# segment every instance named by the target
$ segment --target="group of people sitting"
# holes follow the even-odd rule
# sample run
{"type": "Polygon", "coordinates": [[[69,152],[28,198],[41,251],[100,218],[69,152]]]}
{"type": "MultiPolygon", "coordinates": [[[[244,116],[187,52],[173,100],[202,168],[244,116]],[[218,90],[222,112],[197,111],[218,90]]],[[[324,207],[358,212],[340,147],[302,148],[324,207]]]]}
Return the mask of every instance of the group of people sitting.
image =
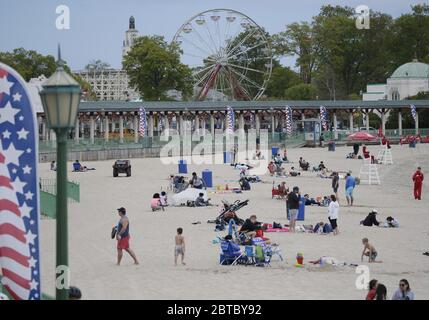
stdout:
{"type": "Polygon", "coordinates": [[[315,205],[320,206],[328,206],[330,202],[330,198],[327,196],[320,197],[322,196],[320,196],[316,198],[316,199],[309,196],[309,194],[305,194],[304,197],[305,205],[307,206],[311,206],[315,205]]]}
{"type": "MultiPolygon", "coordinates": [[[[87,167],[82,165],[79,161],[80,160],[75,160],[75,162],[73,164],[73,172],[84,172],[90,170],[96,170],[93,168],[87,168],[87,167]]],[[[52,163],[51,164],[51,170],[56,170],[56,167],[54,162],[52,163]],[[52,168],[54,167],[55,169],[52,168]]]]}
{"type": "Polygon", "coordinates": [[[370,226],[376,226],[390,228],[397,228],[399,227],[399,223],[396,219],[391,216],[388,216],[384,222],[379,222],[376,217],[378,213],[377,209],[373,209],[367,216],[367,217],[359,223],[362,224],[360,225],[372,227],[370,226]]]}
{"type": "Polygon", "coordinates": [[[193,172],[191,177],[188,182],[184,176],[180,176],[170,175],[170,187],[173,192],[178,193],[188,188],[188,187],[192,187],[198,189],[203,189],[204,187],[204,183],[203,179],[199,177],[196,173],[197,172],[193,172]]]}
{"type": "Polygon", "coordinates": [[[152,198],[151,203],[151,208],[153,212],[161,210],[164,211],[166,210],[164,208],[168,206],[168,204],[167,195],[165,191],[160,192],[162,193],[155,193],[152,198]]]}

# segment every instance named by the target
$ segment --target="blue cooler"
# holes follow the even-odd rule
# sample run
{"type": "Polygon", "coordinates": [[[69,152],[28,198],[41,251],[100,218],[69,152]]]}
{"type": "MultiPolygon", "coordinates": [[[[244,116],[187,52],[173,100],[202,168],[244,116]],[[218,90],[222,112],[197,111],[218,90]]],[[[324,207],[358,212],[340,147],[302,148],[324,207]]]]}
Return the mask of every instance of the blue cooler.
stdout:
{"type": "Polygon", "coordinates": [[[279,147],[272,147],[272,155],[273,157],[278,155],[276,154],[279,154],[279,147]]]}
{"type": "Polygon", "coordinates": [[[232,155],[231,152],[224,152],[223,155],[224,164],[231,164],[232,159],[232,155]]]}
{"type": "Polygon", "coordinates": [[[297,220],[300,221],[304,221],[305,219],[305,198],[303,197],[301,197],[301,204],[299,208],[297,220]]]}
{"type": "Polygon", "coordinates": [[[179,160],[178,165],[178,173],[183,174],[187,174],[188,172],[187,168],[187,164],[186,160],[179,160]]]}
{"type": "Polygon", "coordinates": [[[212,172],[211,170],[206,169],[202,171],[202,180],[204,181],[205,187],[210,188],[212,188],[213,187],[212,172]]]}

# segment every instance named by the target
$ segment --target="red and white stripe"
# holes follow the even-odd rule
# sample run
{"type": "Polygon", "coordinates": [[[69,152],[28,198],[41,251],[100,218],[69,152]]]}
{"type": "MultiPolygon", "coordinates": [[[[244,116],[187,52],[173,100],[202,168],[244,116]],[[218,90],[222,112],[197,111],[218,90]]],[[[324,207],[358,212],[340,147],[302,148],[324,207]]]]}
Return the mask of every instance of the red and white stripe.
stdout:
{"type": "Polygon", "coordinates": [[[31,289],[30,285],[31,279],[31,267],[29,263],[30,257],[30,250],[25,237],[26,233],[24,222],[21,215],[18,199],[12,184],[7,166],[5,163],[5,157],[0,152],[0,265],[3,277],[1,282],[4,286],[15,299],[28,299],[31,289]]]}

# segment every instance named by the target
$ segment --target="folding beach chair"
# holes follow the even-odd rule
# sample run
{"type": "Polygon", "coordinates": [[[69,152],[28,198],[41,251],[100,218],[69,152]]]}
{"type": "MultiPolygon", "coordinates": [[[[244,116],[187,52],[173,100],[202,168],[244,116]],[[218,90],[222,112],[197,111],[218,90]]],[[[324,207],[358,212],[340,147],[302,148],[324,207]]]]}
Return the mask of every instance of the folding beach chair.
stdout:
{"type": "Polygon", "coordinates": [[[237,251],[235,246],[234,246],[233,242],[227,240],[223,240],[220,245],[221,247],[220,260],[220,264],[223,265],[233,265],[242,264],[246,262],[247,260],[245,253],[241,251],[237,251]]]}

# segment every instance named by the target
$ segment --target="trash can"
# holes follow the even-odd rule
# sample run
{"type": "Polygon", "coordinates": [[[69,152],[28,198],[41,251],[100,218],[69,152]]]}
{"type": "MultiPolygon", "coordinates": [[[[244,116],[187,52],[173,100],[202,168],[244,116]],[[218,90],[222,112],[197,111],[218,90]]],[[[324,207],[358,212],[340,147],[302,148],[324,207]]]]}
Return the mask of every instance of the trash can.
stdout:
{"type": "Polygon", "coordinates": [[[207,169],[206,169],[202,171],[202,179],[204,182],[205,187],[210,188],[214,187],[213,186],[212,175],[212,171],[207,169]]]}
{"type": "Polygon", "coordinates": [[[223,155],[224,164],[231,164],[232,159],[232,155],[231,152],[224,152],[223,155]]]}
{"type": "Polygon", "coordinates": [[[328,151],[335,151],[336,147],[336,145],[334,141],[330,141],[328,144],[328,151]]]}
{"type": "Polygon", "coordinates": [[[411,141],[409,143],[409,147],[411,148],[415,148],[416,146],[416,140],[411,141]]]}
{"type": "Polygon", "coordinates": [[[186,160],[179,160],[178,165],[178,173],[181,174],[187,174],[188,172],[187,168],[187,164],[186,160]]]}
{"type": "Polygon", "coordinates": [[[272,154],[273,158],[275,155],[276,157],[279,152],[279,147],[272,147],[272,154]]]}

